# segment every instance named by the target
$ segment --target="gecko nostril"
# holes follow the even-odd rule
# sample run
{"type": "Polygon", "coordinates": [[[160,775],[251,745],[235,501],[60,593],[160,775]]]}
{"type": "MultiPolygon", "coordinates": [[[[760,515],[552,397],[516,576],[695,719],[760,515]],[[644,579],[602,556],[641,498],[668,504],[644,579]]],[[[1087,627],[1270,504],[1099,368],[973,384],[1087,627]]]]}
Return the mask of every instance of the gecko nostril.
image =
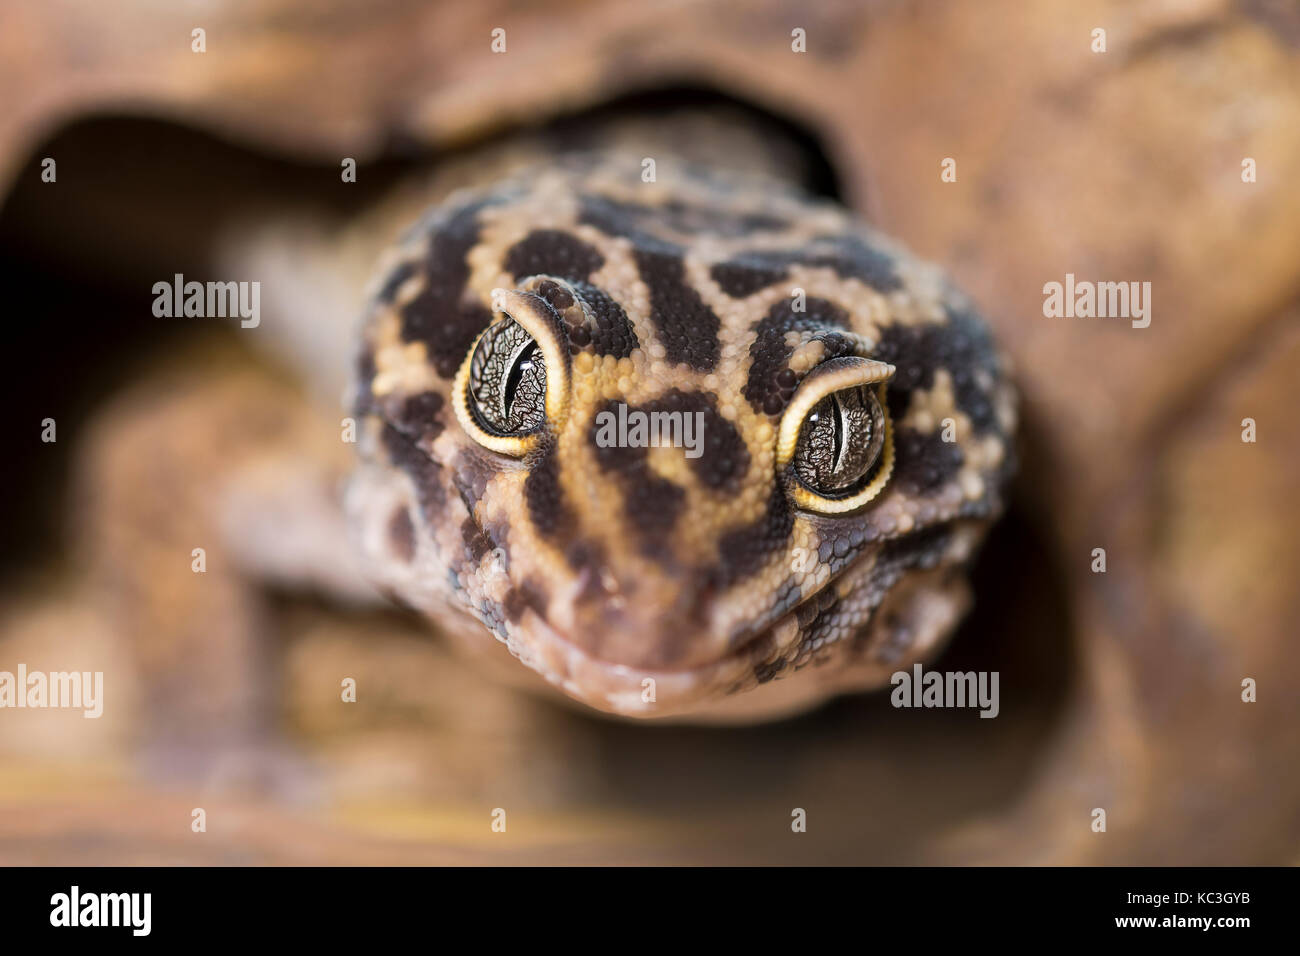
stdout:
{"type": "Polygon", "coordinates": [[[409,564],[414,558],[416,547],[415,530],[409,509],[405,504],[395,508],[388,523],[388,539],[395,557],[403,563],[409,564]]]}

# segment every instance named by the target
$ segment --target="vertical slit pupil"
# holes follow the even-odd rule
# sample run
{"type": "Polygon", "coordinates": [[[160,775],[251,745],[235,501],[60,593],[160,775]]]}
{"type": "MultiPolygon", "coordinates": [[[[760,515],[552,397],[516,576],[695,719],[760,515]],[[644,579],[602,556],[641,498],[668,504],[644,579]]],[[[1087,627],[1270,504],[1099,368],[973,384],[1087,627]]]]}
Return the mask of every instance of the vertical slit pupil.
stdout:
{"type": "Polygon", "coordinates": [[[837,393],[831,395],[832,429],[832,459],[834,472],[839,472],[842,462],[842,457],[844,438],[846,427],[843,410],[839,401],[837,393]]]}
{"type": "Polygon", "coordinates": [[[503,413],[508,418],[520,383],[525,373],[532,369],[537,346],[536,340],[527,343],[517,356],[508,373],[503,394],[503,413]]]}

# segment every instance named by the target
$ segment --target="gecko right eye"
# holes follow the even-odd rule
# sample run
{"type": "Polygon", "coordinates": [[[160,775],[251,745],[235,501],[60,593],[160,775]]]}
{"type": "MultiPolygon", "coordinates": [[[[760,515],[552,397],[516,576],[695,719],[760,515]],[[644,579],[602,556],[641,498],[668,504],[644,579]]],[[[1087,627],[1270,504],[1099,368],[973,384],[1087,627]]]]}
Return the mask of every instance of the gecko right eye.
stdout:
{"type": "Polygon", "coordinates": [[[518,436],[536,431],[544,425],[546,417],[545,405],[547,377],[545,360],[537,341],[512,318],[507,317],[489,327],[478,340],[471,354],[467,387],[470,408],[482,429],[500,436],[518,436]]]}
{"type": "Polygon", "coordinates": [[[490,450],[518,459],[527,455],[547,432],[560,428],[568,412],[570,371],[568,347],[559,319],[552,307],[532,292],[504,291],[495,297],[495,320],[480,334],[458,372],[453,388],[453,402],[460,424],[471,438],[490,450]]]}

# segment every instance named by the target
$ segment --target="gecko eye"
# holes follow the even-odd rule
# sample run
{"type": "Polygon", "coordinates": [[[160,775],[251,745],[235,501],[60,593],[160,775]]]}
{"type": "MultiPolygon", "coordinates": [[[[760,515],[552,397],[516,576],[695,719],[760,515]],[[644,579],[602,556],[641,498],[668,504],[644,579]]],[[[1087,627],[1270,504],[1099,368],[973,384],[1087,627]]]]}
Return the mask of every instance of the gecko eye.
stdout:
{"type": "Polygon", "coordinates": [[[857,386],[833,392],[821,399],[804,420],[793,460],[796,475],[809,490],[828,498],[843,498],[855,491],[879,459],[883,447],[885,430],[884,413],[873,387],[857,386]]]}
{"type": "Polygon", "coordinates": [[[567,341],[559,317],[547,302],[530,292],[500,290],[494,295],[495,319],[478,337],[456,375],[452,396],[457,418],[469,437],[488,449],[510,457],[524,458],[542,442],[547,431],[561,429],[567,417],[571,371],[567,341]]]}
{"type": "Polygon", "coordinates": [[[535,338],[511,317],[490,326],[478,341],[470,358],[468,382],[470,405],[479,425],[487,431],[501,436],[522,435],[538,430],[545,423],[547,371],[544,357],[535,338]]]}
{"type": "Polygon", "coordinates": [[[889,416],[884,404],[885,390],[896,369],[889,364],[855,356],[846,356],[823,363],[805,375],[781,418],[777,440],[777,466],[790,474],[789,492],[799,507],[826,515],[855,511],[877,497],[887,484],[893,469],[893,444],[889,416]]]}

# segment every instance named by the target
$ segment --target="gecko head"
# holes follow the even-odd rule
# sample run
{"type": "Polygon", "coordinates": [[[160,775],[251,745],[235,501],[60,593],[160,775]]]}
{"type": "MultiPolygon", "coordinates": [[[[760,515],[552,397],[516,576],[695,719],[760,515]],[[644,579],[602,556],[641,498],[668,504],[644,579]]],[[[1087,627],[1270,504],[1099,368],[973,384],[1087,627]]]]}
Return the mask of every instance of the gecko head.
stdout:
{"type": "Polygon", "coordinates": [[[850,309],[819,295],[794,308],[783,295],[737,309],[708,308],[704,331],[672,328],[652,315],[668,281],[674,309],[698,309],[681,288],[681,271],[589,234],[582,242],[561,230],[533,230],[496,249],[481,234],[482,206],[471,205],[473,240],[455,248],[457,210],[442,214],[416,242],[419,253],[387,271],[365,326],[356,404],[361,420],[361,460],[347,497],[361,545],[381,587],[461,635],[500,642],[523,663],[570,696],[603,711],[647,717],[780,713],[843,690],[887,683],[891,673],[933,652],[966,607],[964,565],[1000,502],[1007,420],[1005,384],[982,324],[951,312],[920,331],[882,321],[856,323],[850,309]],[[517,277],[499,267],[523,241],[563,247],[551,263],[606,262],[607,272],[541,271],[517,277]],[[942,444],[935,413],[950,406],[968,430],[965,438],[942,444]],[[468,270],[476,263],[494,283],[477,295],[468,270]],[[959,396],[944,378],[952,370],[971,385],[959,396]],[[954,357],[973,361],[957,371],[939,367],[954,357]],[[460,285],[450,290],[446,277],[459,263],[460,285]]]}

